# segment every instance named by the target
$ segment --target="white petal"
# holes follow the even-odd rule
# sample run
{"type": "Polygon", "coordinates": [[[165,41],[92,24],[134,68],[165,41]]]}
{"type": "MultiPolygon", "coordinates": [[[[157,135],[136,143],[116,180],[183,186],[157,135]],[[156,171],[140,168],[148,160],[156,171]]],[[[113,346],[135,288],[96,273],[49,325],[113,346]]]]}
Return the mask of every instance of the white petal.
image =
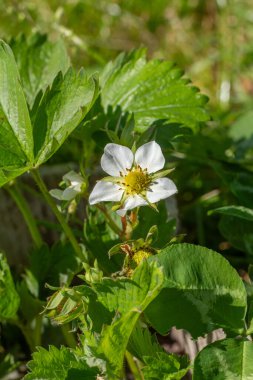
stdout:
{"type": "Polygon", "coordinates": [[[90,195],[89,199],[89,203],[92,205],[100,202],[107,201],[116,201],[114,202],[120,201],[124,192],[119,186],[110,182],[100,181],[98,181],[90,195]]]}
{"type": "Polygon", "coordinates": [[[53,189],[49,191],[50,195],[55,198],[59,200],[62,200],[62,197],[63,191],[59,189],[53,189]]]}
{"type": "Polygon", "coordinates": [[[74,186],[78,184],[83,183],[84,181],[83,177],[74,171],[71,171],[67,173],[63,176],[63,180],[66,181],[68,181],[74,186]]]}
{"type": "Polygon", "coordinates": [[[101,159],[101,165],[103,170],[107,173],[112,176],[119,176],[120,172],[125,173],[126,173],[126,169],[131,169],[133,162],[133,155],[132,151],[128,148],[127,147],[116,144],[111,143],[106,145],[104,149],[104,153],[101,159]]]}
{"type": "Polygon", "coordinates": [[[127,198],[123,206],[123,208],[118,210],[117,212],[120,216],[124,216],[127,210],[130,210],[140,206],[147,205],[148,203],[141,197],[137,195],[135,195],[127,198]]]}
{"type": "Polygon", "coordinates": [[[138,148],[135,154],[135,160],[136,164],[140,165],[142,169],[147,169],[148,173],[153,173],[163,168],[165,163],[165,159],[163,155],[162,151],[160,147],[155,141],[151,141],[151,142],[145,144],[138,148]]]}
{"type": "Polygon", "coordinates": [[[70,201],[70,200],[74,199],[79,192],[75,188],[70,186],[71,187],[68,187],[63,191],[62,196],[62,200],[70,201]]]}
{"type": "Polygon", "coordinates": [[[149,187],[151,191],[147,191],[147,199],[148,199],[150,203],[155,203],[159,201],[160,200],[165,199],[178,192],[176,186],[173,181],[168,178],[160,178],[156,180],[155,180],[153,184],[149,187]]]}

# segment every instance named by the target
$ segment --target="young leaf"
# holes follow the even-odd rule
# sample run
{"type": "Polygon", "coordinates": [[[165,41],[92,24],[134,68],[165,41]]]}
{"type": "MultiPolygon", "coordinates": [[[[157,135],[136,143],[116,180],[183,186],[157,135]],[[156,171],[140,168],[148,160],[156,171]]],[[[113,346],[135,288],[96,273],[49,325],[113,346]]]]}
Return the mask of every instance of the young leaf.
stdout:
{"type": "Polygon", "coordinates": [[[36,352],[33,355],[33,359],[27,365],[28,369],[32,372],[27,374],[24,378],[24,380],[71,380],[92,379],[96,380],[98,372],[97,368],[90,368],[87,364],[84,359],[79,357],[71,350],[65,347],[62,347],[59,349],[53,346],[50,346],[48,351],[42,347],[38,347],[36,352]]]}
{"type": "Polygon", "coordinates": [[[11,41],[10,45],[14,53],[19,71],[22,85],[27,101],[31,109],[34,103],[36,97],[39,91],[45,92],[47,86],[51,85],[56,76],[60,71],[64,74],[70,65],[70,61],[64,44],[61,40],[54,42],[48,41],[48,37],[37,33],[29,37],[22,35],[16,39],[11,41]]]}
{"type": "Polygon", "coordinates": [[[16,291],[14,284],[9,267],[6,260],[4,256],[0,252],[0,320],[10,318],[14,318],[19,307],[20,299],[16,291]]]}
{"type": "Polygon", "coordinates": [[[247,302],[246,297],[246,291],[242,281],[233,267],[219,254],[206,248],[189,244],[176,244],[168,247],[149,259],[156,262],[164,268],[166,282],[164,287],[158,296],[147,309],[145,313],[151,324],[159,333],[164,334],[173,326],[187,330],[195,338],[220,327],[235,334],[239,334],[243,332],[245,327],[244,317],[245,318],[247,302]]]}
{"type": "Polygon", "coordinates": [[[226,340],[218,341],[209,345],[202,350],[195,359],[194,366],[193,380],[232,380],[236,379],[245,380],[249,380],[253,378],[253,363],[252,359],[253,355],[253,343],[249,341],[241,339],[224,339],[226,340]]]}
{"type": "MultiPolygon", "coordinates": [[[[137,321],[142,313],[148,305],[159,293],[164,281],[163,272],[155,265],[151,265],[144,261],[135,271],[134,280],[138,288],[138,298],[133,297],[134,301],[128,305],[128,310],[124,309],[124,315],[111,325],[106,327],[102,333],[101,339],[97,351],[97,355],[107,360],[108,366],[108,371],[110,374],[110,379],[117,379],[123,364],[123,360],[128,341],[137,321]]],[[[130,298],[134,295],[132,289],[131,289],[126,291],[125,299],[130,298]]]]}
{"type": "Polygon", "coordinates": [[[165,202],[159,202],[158,207],[159,213],[154,212],[150,207],[144,207],[140,208],[139,215],[139,223],[135,229],[133,233],[133,238],[141,237],[145,238],[149,231],[151,225],[157,225],[158,229],[158,235],[156,240],[154,246],[161,248],[170,241],[171,238],[175,235],[176,229],[176,219],[168,217],[168,212],[165,202]]]}
{"type": "Polygon", "coordinates": [[[158,276],[158,283],[161,277],[160,273],[156,270],[156,271],[149,267],[145,260],[135,271],[133,275],[132,279],[124,278],[119,278],[115,280],[109,278],[107,279],[105,278],[101,283],[97,283],[93,285],[94,288],[97,293],[98,299],[109,311],[114,311],[121,314],[125,314],[132,309],[137,307],[142,302],[144,295],[148,293],[151,285],[149,282],[150,277],[154,281],[155,276],[158,276]]]}
{"type": "Polygon", "coordinates": [[[173,354],[168,354],[164,352],[160,352],[153,356],[146,356],[145,361],[146,366],[142,370],[145,380],[157,380],[155,379],[164,380],[180,380],[185,376],[189,369],[189,363],[186,357],[180,357],[173,354]]]}
{"type": "Polygon", "coordinates": [[[155,120],[164,119],[172,123],[178,123],[193,127],[199,122],[208,120],[209,118],[203,107],[207,100],[205,96],[201,95],[196,88],[189,85],[189,81],[182,77],[182,71],[174,66],[171,62],[156,60],[147,61],[144,48],[133,52],[120,54],[117,59],[106,66],[101,76],[101,96],[102,104],[105,110],[110,106],[114,108],[120,106],[122,111],[133,112],[135,120],[136,130],[143,133],[155,120]]]}

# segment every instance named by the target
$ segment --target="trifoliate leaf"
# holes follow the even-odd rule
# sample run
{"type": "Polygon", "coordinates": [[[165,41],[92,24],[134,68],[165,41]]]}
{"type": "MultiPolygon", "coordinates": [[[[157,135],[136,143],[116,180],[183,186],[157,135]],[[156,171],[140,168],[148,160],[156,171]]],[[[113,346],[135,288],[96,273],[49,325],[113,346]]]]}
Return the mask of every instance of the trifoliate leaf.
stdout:
{"type": "MultiPolygon", "coordinates": [[[[94,77],[89,77],[82,71],[76,73],[73,69],[69,69],[65,75],[60,72],[42,95],[37,100],[36,106],[31,111],[31,119],[30,117],[24,94],[20,84],[19,72],[12,52],[9,46],[2,41],[0,44],[0,144],[1,148],[0,153],[0,187],[12,179],[28,170],[40,165],[50,158],[63,143],[69,135],[78,125],[81,120],[86,114],[96,98],[98,85],[94,77]]],[[[45,83],[49,81],[49,76],[47,79],[45,83]]]]}
{"type": "Polygon", "coordinates": [[[123,112],[129,112],[134,114],[135,122],[135,127],[138,132],[144,132],[154,122],[160,119],[164,119],[172,123],[178,123],[193,127],[198,123],[202,121],[207,121],[209,118],[204,108],[207,98],[199,93],[197,88],[190,85],[188,80],[182,77],[183,73],[173,63],[159,60],[152,60],[147,62],[144,48],[130,53],[121,53],[114,62],[110,62],[105,68],[101,76],[101,100],[105,111],[111,106],[114,108],[120,106],[123,112]]]}

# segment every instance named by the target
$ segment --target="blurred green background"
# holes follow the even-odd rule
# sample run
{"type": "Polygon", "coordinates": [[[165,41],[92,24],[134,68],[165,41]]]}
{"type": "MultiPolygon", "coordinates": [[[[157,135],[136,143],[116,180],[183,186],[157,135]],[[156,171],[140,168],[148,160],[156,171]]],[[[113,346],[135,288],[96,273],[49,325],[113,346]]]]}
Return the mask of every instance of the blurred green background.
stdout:
{"type": "Polygon", "coordinates": [[[40,0],[24,0],[20,1],[8,0],[0,0],[0,34],[3,39],[9,40],[10,36],[15,36],[21,33],[28,35],[37,31],[48,34],[52,40],[63,38],[66,43],[74,65],[92,68],[97,68],[116,56],[120,51],[127,51],[140,46],[146,46],[150,57],[156,57],[176,61],[198,87],[211,98],[210,104],[226,110],[231,104],[240,110],[240,106],[249,107],[252,102],[253,84],[253,9],[251,0],[150,0],[117,0],[113,1],[103,0],[70,0],[66,1],[40,0]]]}

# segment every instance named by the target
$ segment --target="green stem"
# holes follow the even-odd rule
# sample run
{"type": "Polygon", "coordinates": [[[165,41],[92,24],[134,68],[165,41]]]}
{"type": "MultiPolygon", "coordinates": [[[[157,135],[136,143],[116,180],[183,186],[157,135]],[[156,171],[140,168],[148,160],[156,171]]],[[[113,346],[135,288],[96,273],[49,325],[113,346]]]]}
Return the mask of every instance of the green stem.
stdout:
{"type": "Polygon", "coordinates": [[[127,351],[126,350],[125,356],[128,363],[130,369],[133,375],[135,380],[144,380],[143,374],[142,373],[140,369],[134,359],[132,355],[127,351]]]}
{"type": "Polygon", "coordinates": [[[107,219],[108,221],[108,223],[112,230],[120,237],[122,237],[122,231],[114,221],[111,217],[108,212],[104,206],[98,204],[97,207],[100,211],[101,210],[107,219]]]}
{"type": "Polygon", "coordinates": [[[40,232],[38,228],[35,220],[25,199],[19,189],[16,185],[11,185],[13,186],[6,186],[5,188],[6,190],[11,196],[17,205],[25,221],[30,232],[32,238],[37,248],[39,248],[42,246],[43,242],[40,232]]]}
{"type": "Polygon", "coordinates": [[[69,331],[70,329],[70,327],[68,323],[67,325],[63,325],[61,326],[61,330],[67,344],[70,348],[76,348],[77,343],[75,338],[73,334],[69,331]]]}
{"type": "Polygon", "coordinates": [[[67,223],[66,222],[62,214],[57,207],[57,206],[54,200],[49,193],[47,188],[38,170],[33,170],[31,172],[34,179],[45,199],[48,204],[55,215],[63,230],[70,242],[77,255],[80,259],[83,259],[81,248],[78,243],[71,229],[67,223]]]}
{"type": "Polygon", "coordinates": [[[40,315],[39,314],[36,318],[35,325],[34,334],[33,339],[34,337],[34,346],[36,347],[40,345],[41,345],[41,333],[43,317],[40,315]]]}

